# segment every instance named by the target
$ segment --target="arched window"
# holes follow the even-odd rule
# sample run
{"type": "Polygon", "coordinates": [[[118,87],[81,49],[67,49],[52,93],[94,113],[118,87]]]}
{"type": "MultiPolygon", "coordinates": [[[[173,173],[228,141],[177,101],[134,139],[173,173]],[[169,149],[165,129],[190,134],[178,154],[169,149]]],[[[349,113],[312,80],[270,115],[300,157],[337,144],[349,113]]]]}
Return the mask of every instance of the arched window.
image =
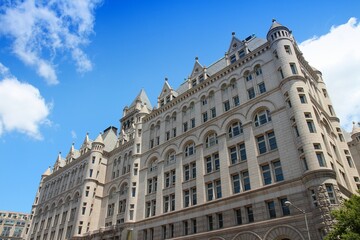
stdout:
{"type": "Polygon", "coordinates": [[[241,122],[237,121],[235,122],[234,122],[229,126],[228,130],[228,134],[229,138],[232,138],[237,136],[243,133],[243,130],[241,122]]]}
{"type": "Polygon", "coordinates": [[[205,144],[206,148],[208,148],[217,144],[218,142],[217,138],[217,134],[215,132],[208,134],[208,135],[205,140],[205,144]]]}
{"type": "Polygon", "coordinates": [[[260,66],[261,65],[256,65],[254,69],[254,71],[256,74],[258,76],[262,74],[262,70],[260,66]]]}
{"type": "Polygon", "coordinates": [[[155,158],[153,159],[149,162],[148,168],[149,172],[152,172],[157,170],[157,159],[155,158]]]}
{"type": "Polygon", "coordinates": [[[251,81],[252,79],[252,73],[251,75],[250,71],[246,71],[244,74],[244,79],[245,77],[246,81],[251,81]]]}
{"type": "Polygon", "coordinates": [[[171,164],[175,162],[176,160],[176,154],[174,150],[170,150],[172,151],[169,151],[166,157],[166,160],[167,164],[171,164]]]}
{"type": "Polygon", "coordinates": [[[116,190],[116,188],[114,187],[110,190],[109,195],[109,199],[111,199],[115,196],[116,190]]]}
{"type": "Polygon", "coordinates": [[[127,192],[128,188],[128,184],[126,182],[122,184],[120,188],[120,195],[125,195],[127,192]]]}
{"type": "Polygon", "coordinates": [[[265,109],[264,109],[260,111],[255,115],[255,116],[254,120],[255,124],[256,127],[266,124],[266,123],[271,121],[271,116],[269,110],[265,109]]]}
{"type": "Polygon", "coordinates": [[[192,143],[188,143],[185,147],[184,151],[185,153],[185,157],[187,157],[195,154],[195,146],[194,142],[190,142],[192,143]]]}

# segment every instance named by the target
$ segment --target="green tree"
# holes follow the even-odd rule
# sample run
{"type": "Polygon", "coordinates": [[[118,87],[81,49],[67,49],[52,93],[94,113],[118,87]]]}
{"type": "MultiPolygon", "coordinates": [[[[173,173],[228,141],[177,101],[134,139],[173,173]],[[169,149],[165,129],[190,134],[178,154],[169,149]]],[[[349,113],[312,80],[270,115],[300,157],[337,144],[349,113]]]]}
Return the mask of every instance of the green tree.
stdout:
{"type": "Polygon", "coordinates": [[[332,211],[332,216],[337,220],[333,228],[325,238],[327,240],[339,240],[337,239],[346,240],[360,240],[360,195],[354,194],[349,199],[345,201],[344,205],[340,209],[332,211]]]}

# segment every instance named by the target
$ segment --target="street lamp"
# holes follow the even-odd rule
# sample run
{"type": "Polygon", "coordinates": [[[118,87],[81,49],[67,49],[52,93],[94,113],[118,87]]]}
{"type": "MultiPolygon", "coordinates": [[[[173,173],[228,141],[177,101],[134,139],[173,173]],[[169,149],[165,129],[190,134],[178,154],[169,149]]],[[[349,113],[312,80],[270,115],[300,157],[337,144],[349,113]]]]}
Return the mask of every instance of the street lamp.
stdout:
{"type": "Polygon", "coordinates": [[[285,205],[289,207],[290,205],[297,209],[299,211],[304,214],[304,216],[306,227],[307,232],[308,236],[308,239],[311,240],[309,229],[308,225],[307,216],[305,210],[303,210],[294,205],[289,201],[285,201],[285,205]]]}

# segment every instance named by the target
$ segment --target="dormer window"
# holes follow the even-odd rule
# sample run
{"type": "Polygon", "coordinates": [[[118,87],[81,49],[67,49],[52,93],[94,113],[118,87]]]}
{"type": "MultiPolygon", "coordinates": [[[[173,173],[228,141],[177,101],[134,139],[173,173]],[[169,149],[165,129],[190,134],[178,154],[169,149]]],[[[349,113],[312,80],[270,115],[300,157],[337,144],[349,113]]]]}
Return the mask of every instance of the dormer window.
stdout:
{"type": "Polygon", "coordinates": [[[239,58],[241,58],[245,57],[245,50],[243,49],[238,52],[239,56],[239,58]]]}
{"type": "Polygon", "coordinates": [[[236,62],[236,55],[234,54],[235,55],[231,55],[230,58],[230,62],[231,64],[235,62],[236,62]]]}
{"type": "Polygon", "coordinates": [[[160,106],[162,106],[166,103],[164,103],[164,99],[162,99],[160,103],[160,106]]]}
{"type": "Polygon", "coordinates": [[[197,81],[198,80],[194,79],[192,81],[192,87],[196,86],[197,85],[197,81]]]}
{"type": "Polygon", "coordinates": [[[170,102],[170,95],[166,97],[166,103],[170,102]]]}
{"type": "Polygon", "coordinates": [[[197,78],[199,79],[199,83],[202,83],[200,82],[204,81],[204,75],[201,75],[197,78]]]}

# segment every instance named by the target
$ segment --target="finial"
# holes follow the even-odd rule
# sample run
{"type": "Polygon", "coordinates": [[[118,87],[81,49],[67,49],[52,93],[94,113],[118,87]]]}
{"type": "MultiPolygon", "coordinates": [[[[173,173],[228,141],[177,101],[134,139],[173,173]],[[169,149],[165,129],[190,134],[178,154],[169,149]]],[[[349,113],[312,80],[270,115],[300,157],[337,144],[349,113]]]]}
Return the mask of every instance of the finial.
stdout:
{"type": "Polygon", "coordinates": [[[89,135],[89,132],[86,132],[86,135],[89,135]]]}
{"type": "Polygon", "coordinates": [[[59,151],[59,155],[61,155],[61,151],[59,151]]]}
{"type": "Polygon", "coordinates": [[[165,77],[165,81],[168,81],[168,79],[169,78],[165,77]]]}
{"type": "Polygon", "coordinates": [[[274,18],[273,17],[272,22],[276,22],[276,19],[274,18]]]}
{"type": "Polygon", "coordinates": [[[75,143],[73,141],[72,143],[73,147],[75,143]]]}
{"type": "Polygon", "coordinates": [[[232,32],[232,36],[235,36],[235,32],[232,32]]]}
{"type": "Polygon", "coordinates": [[[195,58],[196,62],[198,59],[197,55],[195,58]]]}

